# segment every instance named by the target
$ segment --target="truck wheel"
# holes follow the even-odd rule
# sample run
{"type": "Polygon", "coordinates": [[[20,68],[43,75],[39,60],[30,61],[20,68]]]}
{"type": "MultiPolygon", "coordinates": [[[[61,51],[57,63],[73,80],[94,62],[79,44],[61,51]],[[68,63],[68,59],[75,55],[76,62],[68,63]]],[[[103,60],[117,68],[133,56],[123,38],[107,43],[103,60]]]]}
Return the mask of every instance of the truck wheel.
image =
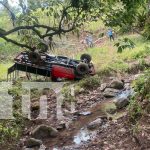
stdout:
{"type": "Polygon", "coordinates": [[[77,66],[76,70],[79,75],[85,75],[89,72],[89,68],[88,64],[85,63],[81,63],[77,66]]]}
{"type": "Polygon", "coordinates": [[[83,61],[86,60],[88,64],[89,63],[90,63],[92,59],[90,55],[88,54],[82,54],[80,58],[82,62],[83,61]]]}
{"type": "Polygon", "coordinates": [[[55,77],[52,76],[51,79],[52,82],[57,82],[57,79],[59,78],[55,77]]]}
{"type": "Polygon", "coordinates": [[[41,58],[39,54],[35,52],[30,52],[28,55],[30,61],[34,64],[40,63],[39,62],[41,58]]]}

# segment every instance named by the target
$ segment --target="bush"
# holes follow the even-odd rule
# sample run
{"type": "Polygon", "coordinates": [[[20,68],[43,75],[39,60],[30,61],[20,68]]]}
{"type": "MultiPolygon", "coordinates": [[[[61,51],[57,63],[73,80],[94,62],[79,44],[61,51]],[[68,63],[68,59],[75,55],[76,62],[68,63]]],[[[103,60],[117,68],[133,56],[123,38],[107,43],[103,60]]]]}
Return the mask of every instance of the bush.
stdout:
{"type": "Polygon", "coordinates": [[[114,47],[115,45],[118,49],[118,53],[120,53],[125,49],[133,49],[135,47],[135,43],[131,40],[128,38],[122,38],[124,39],[119,39],[117,43],[115,43],[114,47]]]}
{"type": "Polygon", "coordinates": [[[87,77],[82,80],[78,83],[78,86],[82,87],[80,88],[93,89],[99,86],[100,85],[100,81],[101,81],[99,76],[97,75],[91,77],[87,77]]]}
{"type": "Polygon", "coordinates": [[[150,105],[150,91],[149,93],[150,85],[150,70],[148,71],[146,71],[144,75],[143,75],[137,80],[136,80],[134,84],[133,84],[135,92],[136,92],[135,96],[131,99],[130,104],[128,108],[129,112],[129,120],[130,118],[133,122],[137,122],[142,115],[149,113],[147,107],[149,107],[150,105]]]}

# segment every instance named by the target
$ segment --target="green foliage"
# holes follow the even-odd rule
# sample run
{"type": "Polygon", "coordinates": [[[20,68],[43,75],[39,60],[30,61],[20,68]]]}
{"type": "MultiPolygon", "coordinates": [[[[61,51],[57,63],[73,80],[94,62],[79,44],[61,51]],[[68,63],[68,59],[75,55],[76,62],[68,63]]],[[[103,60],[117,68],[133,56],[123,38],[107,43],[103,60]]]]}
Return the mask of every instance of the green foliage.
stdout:
{"type": "MultiPolygon", "coordinates": [[[[138,0],[134,1],[136,0],[129,1],[131,0],[125,0],[117,1],[119,0],[114,0],[113,2],[108,1],[104,3],[104,12],[102,16],[102,20],[103,20],[105,25],[107,26],[119,28],[119,29],[121,32],[122,33],[127,33],[134,30],[136,32],[141,34],[141,30],[142,32],[144,28],[148,28],[148,26],[146,27],[145,25],[147,21],[149,14],[149,1],[145,0],[142,1],[138,0]]],[[[144,34],[143,35],[147,37],[148,32],[144,32],[144,34]]]]}
{"type": "Polygon", "coordinates": [[[129,67],[128,64],[121,60],[120,60],[113,62],[110,66],[110,70],[114,71],[115,72],[123,72],[127,71],[128,67],[129,67]]]}
{"type": "Polygon", "coordinates": [[[147,71],[146,71],[144,75],[143,75],[137,80],[136,80],[134,84],[133,84],[135,92],[136,92],[135,96],[131,99],[130,104],[128,109],[129,111],[129,116],[131,120],[131,121],[136,122],[138,121],[140,117],[145,113],[143,112],[147,113],[149,113],[145,111],[147,111],[147,108],[150,104],[150,91],[149,93],[150,85],[150,70],[149,70],[147,71]]]}
{"type": "Polygon", "coordinates": [[[140,104],[136,99],[137,98],[134,98],[130,100],[130,105],[128,107],[128,111],[129,117],[131,122],[135,123],[139,118],[140,116],[141,118],[141,116],[143,112],[142,113],[142,108],[140,104]]]}
{"type": "Polygon", "coordinates": [[[99,39],[100,38],[104,37],[105,33],[100,33],[99,35],[99,39]]]}
{"type": "Polygon", "coordinates": [[[145,40],[150,40],[150,17],[148,17],[146,21],[143,33],[143,36],[147,39],[145,40]]]}
{"type": "Polygon", "coordinates": [[[113,4],[112,2],[110,6],[109,1],[107,5],[107,2],[104,3],[104,8],[105,12],[104,10],[105,13],[103,13],[102,19],[105,25],[108,26],[115,27],[120,25],[120,27],[122,23],[125,18],[123,16],[125,12],[124,5],[123,6],[122,2],[115,2],[115,0],[113,4]]]}
{"type": "Polygon", "coordinates": [[[5,80],[6,80],[7,76],[7,69],[13,64],[9,63],[6,64],[2,63],[4,64],[0,64],[0,81],[5,80]]]}
{"type": "Polygon", "coordinates": [[[12,88],[10,89],[9,90],[9,94],[16,98],[17,97],[21,96],[22,94],[22,86],[20,81],[18,80],[19,81],[14,81],[14,84],[12,88]]]}
{"type": "Polygon", "coordinates": [[[147,12],[144,10],[141,11],[143,12],[136,12],[138,13],[137,18],[137,25],[139,29],[143,29],[146,23],[147,17],[147,12]]]}
{"type": "Polygon", "coordinates": [[[7,122],[3,122],[5,123],[0,123],[0,135],[1,133],[0,139],[0,143],[3,144],[7,141],[13,141],[17,139],[19,135],[18,136],[19,132],[18,133],[19,129],[17,128],[20,128],[16,126],[18,125],[13,123],[11,124],[7,122]]]}
{"type": "MultiPolygon", "coordinates": [[[[12,57],[15,55],[20,51],[18,47],[12,44],[8,43],[1,39],[0,40],[0,62],[3,63],[1,62],[5,63],[3,62],[8,61],[15,59],[12,57]]],[[[12,39],[16,39],[16,36],[11,36],[12,39]]]]}
{"type": "Polygon", "coordinates": [[[71,102],[75,101],[75,97],[73,96],[76,96],[71,93],[75,92],[74,88],[71,89],[70,87],[72,86],[65,86],[62,91],[62,93],[64,97],[65,102],[71,102]],[[73,90],[73,91],[72,92],[72,90],[73,90]]]}
{"type": "Polygon", "coordinates": [[[98,69],[97,74],[100,76],[109,76],[114,73],[113,70],[108,66],[110,65],[104,65],[102,66],[98,69]]]}
{"type": "MultiPolygon", "coordinates": [[[[96,73],[100,76],[108,76],[113,75],[113,74],[118,72],[122,74],[125,72],[127,72],[132,62],[138,64],[138,67],[140,64],[140,68],[145,69],[145,62],[143,59],[148,56],[150,55],[150,49],[148,45],[150,44],[150,42],[145,40],[142,36],[135,34],[132,34],[128,35],[129,40],[130,38],[135,44],[136,42],[136,47],[133,49],[132,50],[128,49],[125,50],[121,53],[117,53],[116,48],[113,43],[112,41],[110,44],[110,42],[106,40],[107,41],[102,42],[102,45],[97,47],[89,48],[88,50],[82,51],[80,54],[78,51],[76,59],[79,59],[81,54],[83,53],[87,53],[91,55],[93,59],[92,60],[93,64],[95,65],[96,73]]],[[[123,40],[124,36],[120,36],[121,40],[122,38],[123,40]]],[[[126,35],[125,35],[126,38],[128,36],[126,35]]]]}
{"type": "Polygon", "coordinates": [[[23,129],[25,124],[25,121],[21,113],[22,113],[21,107],[22,103],[21,98],[21,83],[18,81],[14,83],[12,89],[9,90],[9,94],[11,94],[14,99],[13,104],[13,112],[14,120],[0,120],[0,141],[1,149],[15,149],[16,144],[18,144],[18,140],[20,139],[22,132],[23,129]]]}
{"type": "Polygon", "coordinates": [[[146,71],[144,75],[139,78],[135,83],[134,85],[136,86],[134,86],[136,93],[137,91],[137,96],[140,96],[141,98],[141,100],[148,99],[150,98],[150,91],[149,93],[150,85],[150,71],[148,71],[150,70],[146,71]]]}
{"type": "Polygon", "coordinates": [[[135,47],[135,43],[131,40],[128,38],[122,38],[124,39],[119,39],[117,43],[115,43],[114,47],[115,45],[118,49],[118,53],[120,53],[125,49],[133,49],[135,47]]]}
{"type": "MultiPolygon", "coordinates": [[[[92,31],[90,32],[97,33],[101,28],[105,28],[105,27],[102,20],[100,19],[99,19],[95,21],[91,21],[91,20],[87,22],[84,26],[84,29],[85,27],[87,31],[92,31]]],[[[104,32],[103,30],[102,32],[104,32]]]]}
{"type": "MultiPolygon", "coordinates": [[[[25,43],[32,47],[38,44],[40,40],[39,39],[36,35],[34,31],[30,30],[21,30],[20,32],[19,30],[19,35],[18,35],[20,39],[20,41],[25,43]]],[[[27,13],[29,14],[22,14],[18,17],[17,24],[19,26],[26,26],[35,25],[39,24],[38,18],[31,13],[27,13]]],[[[37,30],[37,32],[41,33],[40,32],[40,31],[37,30]]]]}
{"type": "MultiPolygon", "coordinates": [[[[6,41],[11,42],[14,44],[18,45],[18,46],[27,48],[31,50],[35,47],[40,43],[46,44],[48,38],[54,39],[53,38],[54,35],[58,36],[61,38],[62,35],[68,32],[73,32],[79,33],[80,28],[85,22],[92,21],[97,21],[100,15],[99,10],[100,4],[102,4],[98,1],[86,0],[80,0],[76,1],[72,0],[68,0],[62,1],[58,0],[54,1],[55,0],[45,1],[39,1],[39,0],[34,3],[32,8],[30,5],[33,1],[29,1],[29,5],[25,7],[25,2],[22,0],[20,0],[20,7],[22,8],[23,12],[23,13],[17,15],[16,26],[12,31],[13,32],[7,32],[6,31],[7,35],[4,33],[0,35],[0,37],[6,40],[6,41]],[[18,31],[19,37],[17,40],[13,41],[3,37],[13,33],[18,31]],[[40,22],[44,19],[49,21],[42,22],[40,22]]],[[[48,45],[52,48],[52,40],[50,40],[48,45]]]]}
{"type": "Polygon", "coordinates": [[[100,85],[101,81],[100,77],[97,75],[94,76],[85,78],[81,80],[78,84],[78,86],[82,87],[80,88],[92,89],[98,87],[100,85]]]}

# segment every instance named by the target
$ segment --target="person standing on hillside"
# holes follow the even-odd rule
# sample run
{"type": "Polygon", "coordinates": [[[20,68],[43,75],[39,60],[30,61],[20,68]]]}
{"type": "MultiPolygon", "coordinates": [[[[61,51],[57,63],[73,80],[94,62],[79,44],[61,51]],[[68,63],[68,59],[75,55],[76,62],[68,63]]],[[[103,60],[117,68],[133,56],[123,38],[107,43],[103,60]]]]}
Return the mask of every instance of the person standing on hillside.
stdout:
{"type": "Polygon", "coordinates": [[[94,46],[93,43],[93,39],[92,35],[87,35],[85,39],[86,43],[88,47],[93,47],[94,46]]]}
{"type": "Polygon", "coordinates": [[[112,39],[114,42],[114,35],[112,29],[108,29],[108,30],[107,34],[111,42],[112,39]]]}

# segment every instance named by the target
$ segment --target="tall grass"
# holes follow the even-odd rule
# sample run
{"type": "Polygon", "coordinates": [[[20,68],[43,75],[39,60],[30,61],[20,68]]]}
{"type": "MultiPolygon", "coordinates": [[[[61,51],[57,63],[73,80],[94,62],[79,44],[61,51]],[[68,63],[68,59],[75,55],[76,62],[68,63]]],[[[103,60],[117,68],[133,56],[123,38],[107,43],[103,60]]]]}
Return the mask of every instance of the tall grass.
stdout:
{"type": "MultiPolygon", "coordinates": [[[[83,53],[87,53],[91,55],[93,59],[92,59],[98,73],[103,71],[105,72],[109,72],[113,71],[118,72],[123,72],[128,70],[128,63],[134,61],[140,61],[142,57],[143,58],[144,58],[150,55],[150,49],[149,44],[150,46],[150,41],[145,41],[141,36],[135,34],[131,35],[127,35],[136,45],[134,49],[126,49],[121,53],[117,53],[117,47],[113,46],[115,42],[111,42],[107,40],[105,40],[102,44],[102,46],[91,48],[88,49],[82,52],[83,53]]],[[[80,52],[77,57],[78,59],[81,54],[80,52]]],[[[122,38],[124,38],[124,36],[119,37],[122,38]]]]}
{"type": "Polygon", "coordinates": [[[7,72],[8,68],[12,65],[11,63],[7,63],[5,64],[0,64],[0,80],[5,80],[7,77],[7,72]]]}
{"type": "Polygon", "coordinates": [[[85,29],[86,27],[87,32],[88,31],[94,32],[103,28],[104,28],[104,25],[102,21],[100,20],[96,21],[93,21],[89,23],[87,23],[85,29]]]}

